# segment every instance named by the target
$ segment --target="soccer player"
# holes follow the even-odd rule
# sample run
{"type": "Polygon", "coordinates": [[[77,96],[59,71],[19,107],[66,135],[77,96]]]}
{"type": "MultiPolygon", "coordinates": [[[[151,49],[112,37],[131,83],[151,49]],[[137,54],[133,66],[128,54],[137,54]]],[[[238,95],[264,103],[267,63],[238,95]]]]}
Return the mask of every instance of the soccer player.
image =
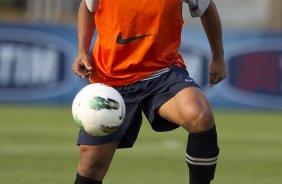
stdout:
{"type": "MultiPolygon", "coordinates": [[[[98,137],[90,136],[85,131],[80,130],[77,144],[80,145],[80,160],[76,177],[75,184],[101,184],[117,148],[127,148],[132,147],[137,137],[142,120],[142,111],[155,131],[169,131],[181,126],[188,132],[188,139],[186,151],[186,159],[189,169],[190,184],[208,184],[213,180],[219,152],[216,129],[212,109],[202,91],[189,75],[181,55],[178,51],[180,46],[183,21],[181,13],[183,0],[82,0],[78,13],[78,54],[73,66],[74,73],[83,78],[88,77],[91,83],[99,82],[108,84],[116,88],[123,96],[126,106],[126,117],[121,127],[115,132],[108,136],[98,137]],[[96,29],[97,36],[91,60],[88,54],[93,34],[96,29]]],[[[220,20],[215,4],[212,0],[185,0],[188,4],[192,16],[200,18],[211,48],[211,58],[209,68],[210,75],[209,84],[213,86],[225,78],[226,73],[222,40],[222,32],[220,20]]],[[[148,180],[143,183],[153,183],[148,180]]]]}

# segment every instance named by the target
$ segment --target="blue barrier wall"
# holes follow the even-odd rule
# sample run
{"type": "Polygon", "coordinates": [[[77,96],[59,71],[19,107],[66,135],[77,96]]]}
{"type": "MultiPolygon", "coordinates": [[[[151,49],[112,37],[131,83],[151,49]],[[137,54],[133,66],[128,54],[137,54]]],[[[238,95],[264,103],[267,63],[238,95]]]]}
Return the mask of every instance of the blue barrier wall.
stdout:
{"type": "MultiPolygon", "coordinates": [[[[0,102],[5,103],[67,103],[71,102],[78,89],[87,84],[87,80],[78,79],[71,71],[71,66],[76,54],[77,47],[76,28],[72,26],[25,25],[0,25],[0,102]]],[[[232,32],[224,32],[225,55],[227,66],[228,76],[224,82],[212,88],[208,88],[208,67],[210,55],[210,50],[205,35],[201,29],[185,29],[183,32],[182,46],[180,51],[185,59],[189,73],[200,85],[213,105],[217,107],[248,107],[278,109],[282,109],[282,35],[254,32],[250,33],[232,32]]]]}
{"type": "Polygon", "coordinates": [[[71,71],[71,64],[75,56],[76,50],[76,31],[74,27],[70,27],[64,26],[60,27],[56,27],[41,25],[36,26],[18,25],[14,26],[10,25],[0,25],[0,101],[5,102],[35,102],[58,103],[64,103],[72,100],[73,95],[77,90],[77,80],[71,71]]]}
{"type": "Polygon", "coordinates": [[[219,107],[233,107],[240,108],[242,107],[278,109],[282,109],[282,34],[276,34],[256,32],[250,32],[246,33],[238,32],[224,32],[225,61],[226,60],[228,76],[224,81],[217,86],[210,88],[208,86],[208,76],[209,48],[203,32],[197,33],[198,30],[188,30],[183,33],[184,37],[182,47],[183,54],[188,66],[190,73],[203,88],[213,105],[219,107]]]}

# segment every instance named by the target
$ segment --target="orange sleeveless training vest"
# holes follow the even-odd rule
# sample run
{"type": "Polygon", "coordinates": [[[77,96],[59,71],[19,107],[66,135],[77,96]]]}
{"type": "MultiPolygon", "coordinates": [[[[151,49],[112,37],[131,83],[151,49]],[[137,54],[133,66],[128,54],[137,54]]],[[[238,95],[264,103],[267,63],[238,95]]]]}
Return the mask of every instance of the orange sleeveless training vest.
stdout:
{"type": "Polygon", "coordinates": [[[114,86],[123,86],[140,80],[159,70],[175,65],[185,67],[184,61],[178,51],[181,41],[181,36],[183,21],[181,14],[181,0],[100,0],[99,6],[95,14],[95,23],[98,34],[93,51],[93,72],[90,78],[90,82],[102,82],[114,86]]]}

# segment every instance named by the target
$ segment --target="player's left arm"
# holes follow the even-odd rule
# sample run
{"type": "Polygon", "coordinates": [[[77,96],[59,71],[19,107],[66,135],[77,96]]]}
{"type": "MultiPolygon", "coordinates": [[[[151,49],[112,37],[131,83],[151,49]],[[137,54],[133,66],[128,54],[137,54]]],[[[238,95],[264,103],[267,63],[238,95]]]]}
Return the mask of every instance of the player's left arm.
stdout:
{"type": "Polygon", "coordinates": [[[226,68],[224,60],[224,51],[222,37],[222,28],[220,18],[216,7],[214,2],[211,0],[206,10],[201,17],[201,21],[210,44],[211,52],[211,61],[209,65],[210,78],[209,81],[210,86],[212,86],[222,81],[226,76],[226,68]]]}
{"type": "Polygon", "coordinates": [[[190,12],[192,17],[200,17],[201,21],[210,44],[211,52],[211,61],[209,66],[210,74],[210,78],[209,82],[210,86],[212,86],[218,83],[223,80],[226,76],[226,69],[224,59],[224,52],[222,38],[222,30],[220,18],[216,7],[214,2],[211,0],[184,0],[189,6],[190,12]]]}

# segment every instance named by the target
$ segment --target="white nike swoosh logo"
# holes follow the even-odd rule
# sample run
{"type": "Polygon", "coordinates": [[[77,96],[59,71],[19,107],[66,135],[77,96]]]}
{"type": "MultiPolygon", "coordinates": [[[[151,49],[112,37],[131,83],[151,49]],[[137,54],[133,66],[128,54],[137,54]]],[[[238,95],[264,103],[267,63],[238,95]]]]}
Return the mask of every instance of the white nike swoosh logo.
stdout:
{"type": "Polygon", "coordinates": [[[185,79],[186,82],[193,82],[193,80],[191,79],[185,79]]]}

